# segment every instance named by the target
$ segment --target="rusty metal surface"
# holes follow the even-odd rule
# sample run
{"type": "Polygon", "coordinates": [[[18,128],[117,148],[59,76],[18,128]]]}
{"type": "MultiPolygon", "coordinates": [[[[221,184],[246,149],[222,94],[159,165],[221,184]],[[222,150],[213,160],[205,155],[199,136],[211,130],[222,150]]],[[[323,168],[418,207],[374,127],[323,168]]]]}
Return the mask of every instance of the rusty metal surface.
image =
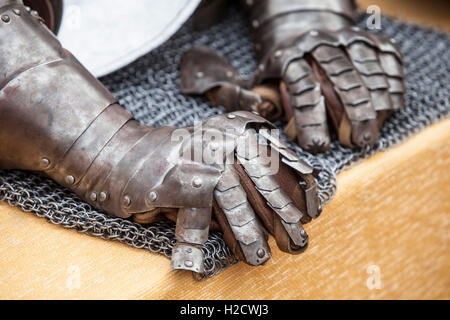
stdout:
{"type": "Polygon", "coordinates": [[[24,0],[23,2],[25,5],[38,12],[39,16],[43,19],[45,23],[48,27],[54,34],[58,33],[61,23],[63,12],[63,0],[24,0]]]}

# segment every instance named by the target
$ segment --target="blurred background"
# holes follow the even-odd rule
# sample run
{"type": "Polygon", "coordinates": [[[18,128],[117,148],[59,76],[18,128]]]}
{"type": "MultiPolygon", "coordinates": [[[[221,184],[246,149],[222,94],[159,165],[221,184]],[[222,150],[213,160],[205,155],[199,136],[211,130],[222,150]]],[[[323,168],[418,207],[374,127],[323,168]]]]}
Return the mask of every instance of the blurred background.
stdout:
{"type": "Polygon", "coordinates": [[[394,16],[401,20],[411,22],[416,22],[426,26],[427,25],[442,29],[450,33],[450,1],[446,0],[433,0],[429,1],[417,0],[356,0],[361,9],[365,9],[372,5],[376,5],[380,7],[382,13],[394,16]]]}

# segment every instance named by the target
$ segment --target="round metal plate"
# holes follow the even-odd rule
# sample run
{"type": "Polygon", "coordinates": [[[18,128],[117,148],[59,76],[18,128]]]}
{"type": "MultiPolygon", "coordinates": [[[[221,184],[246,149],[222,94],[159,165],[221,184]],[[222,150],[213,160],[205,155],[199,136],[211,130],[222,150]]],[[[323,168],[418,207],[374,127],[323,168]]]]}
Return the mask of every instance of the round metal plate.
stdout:
{"type": "Polygon", "coordinates": [[[63,16],[58,36],[64,47],[73,53],[88,70],[98,77],[108,74],[130,63],[163,43],[180,28],[183,23],[189,18],[199,4],[200,0],[113,0],[63,0],[63,16]]]}

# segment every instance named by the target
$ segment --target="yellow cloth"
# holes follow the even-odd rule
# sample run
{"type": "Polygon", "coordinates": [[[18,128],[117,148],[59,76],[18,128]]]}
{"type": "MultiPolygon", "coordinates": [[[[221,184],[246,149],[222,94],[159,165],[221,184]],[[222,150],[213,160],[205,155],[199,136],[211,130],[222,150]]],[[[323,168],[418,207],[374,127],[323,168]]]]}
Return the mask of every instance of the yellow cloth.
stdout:
{"type": "Polygon", "coordinates": [[[114,242],[92,237],[48,223],[42,219],[0,203],[0,298],[95,298],[202,299],[245,299],[388,298],[450,298],[449,214],[450,210],[450,119],[429,128],[400,146],[385,153],[380,153],[339,176],[338,193],[319,218],[306,226],[311,242],[307,251],[295,257],[279,252],[272,238],[273,258],[263,267],[250,267],[243,263],[231,267],[213,278],[200,283],[195,282],[189,272],[171,270],[169,260],[162,256],[114,242]]]}

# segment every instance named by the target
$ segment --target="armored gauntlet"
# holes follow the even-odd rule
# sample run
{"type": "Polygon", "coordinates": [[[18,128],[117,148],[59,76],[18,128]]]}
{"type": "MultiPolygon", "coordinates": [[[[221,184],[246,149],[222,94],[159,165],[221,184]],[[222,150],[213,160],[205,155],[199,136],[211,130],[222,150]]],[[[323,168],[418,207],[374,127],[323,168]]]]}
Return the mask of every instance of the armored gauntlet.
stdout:
{"type": "Polygon", "coordinates": [[[261,265],[270,258],[270,249],[267,243],[267,233],[273,234],[279,247],[286,252],[297,253],[306,248],[308,237],[301,224],[319,215],[317,192],[313,169],[294,154],[270,131],[272,125],[262,118],[247,112],[237,112],[210,118],[198,126],[183,128],[168,127],[154,128],[139,124],[93,76],[67,51],[41,22],[40,18],[26,10],[20,1],[0,1],[0,71],[2,75],[0,82],[0,168],[28,170],[46,175],[74,192],[88,203],[112,216],[132,219],[141,223],[148,223],[163,218],[175,219],[177,244],[172,254],[173,268],[203,272],[202,244],[207,240],[210,226],[219,226],[227,243],[237,256],[252,265],[261,265]]]}
{"type": "Polygon", "coordinates": [[[329,122],[334,127],[341,143],[351,147],[361,147],[375,143],[378,139],[378,130],[389,113],[404,106],[404,96],[405,90],[402,57],[393,39],[371,35],[354,26],[356,10],[352,0],[260,0],[258,1],[241,1],[248,12],[255,39],[255,46],[260,63],[254,79],[250,82],[240,79],[230,64],[222,57],[205,47],[196,47],[186,53],[182,62],[182,90],[187,93],[208,94],[214,103],[223,105],[229,110],[239,105],[243,110],[255,110],[268,119],[274,119],[283,112],[288,122],[285,132],[292,138],[296,138],[302,148],[311,152],[322,152],[330,146],[329,122]]]}

